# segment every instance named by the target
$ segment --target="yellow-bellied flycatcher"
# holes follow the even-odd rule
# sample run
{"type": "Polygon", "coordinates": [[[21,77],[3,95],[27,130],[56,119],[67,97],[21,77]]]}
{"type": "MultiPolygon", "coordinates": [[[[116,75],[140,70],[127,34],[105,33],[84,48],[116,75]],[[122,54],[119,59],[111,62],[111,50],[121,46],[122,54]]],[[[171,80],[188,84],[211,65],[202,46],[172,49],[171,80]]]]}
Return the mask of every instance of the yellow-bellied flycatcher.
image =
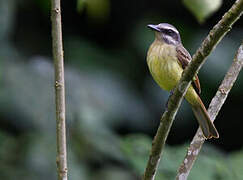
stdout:
{"type": "MultiPolygon", "coordinates": [[[[187,50],[183,47],[178,30],[173,26],[166,23],[162,23],[157,25],[148,25],[148,27],[155,31],[155,40],[151,45],[147,54],[147,62],[150,72],[155,80],[161,88],[165,90],[170,91],[176,86],[180,79],[182,75],[184,68],[188,65],[191,60],[191,57],[187,50]]],[[[198,121],[204,135],[208,139],[214,137],[218,139],[219,135],[214,125],[210,119],[205,107],[199,96],[201,90],[199,80],[197,74],[193,80],[193,84],[189,86],[185,96],[186,100],[191,104],[193,111],[198,121]]]]}

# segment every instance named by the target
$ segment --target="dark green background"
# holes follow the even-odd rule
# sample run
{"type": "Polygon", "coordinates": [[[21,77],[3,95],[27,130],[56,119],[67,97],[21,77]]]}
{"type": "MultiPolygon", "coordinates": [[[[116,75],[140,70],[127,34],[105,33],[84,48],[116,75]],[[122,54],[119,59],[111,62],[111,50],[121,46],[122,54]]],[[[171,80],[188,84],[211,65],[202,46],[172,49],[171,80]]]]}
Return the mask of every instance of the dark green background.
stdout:
{"type": "MultiPolygon", "coordinates": [[[[146,28],[147,24],[165,22],[172,24],[181,32],[181,37],[184,45],[192,55],[209,31],[232,5],[234,1],[225,1],[217,12],[206,20],[204,24],[199,24],[196,19],[187,9],[181,1],[145,1],[89,0],[87,4],[78,4],[76,0],[62,1],[63,32],[65,63],[67,122],[68,163],[70,179],[76,180],[81,179],[138,179],[142,173],[147,160],[152,138],[155,133],[169,94],[158,87],[150,76],[146,63],[146,52],[154,37],[153,33],[146,28]]],[[[53,72],[51,42],[51,26],[48,0],[0,0],[0,179],[56,179],[55,152],[55,122],[53,72]]],[[[207,141],[188,179],[241,179],[243,175],[240,167],[243,167],[242,134],[242,75],[240,74],[217,118],[215,124],[220,134],[220,139],[207,141]]],[[[238,21],[230,32],[211,54],[199,73],[202,89],[202,99],[207,107],[229,67],[242,40],[243,21],[238,21]]],[[[188,104],[183,102],[171,130],[167,141],[168,145],[161,163],[157,179],[173,179],[177,168],[186,152],[186,148],[196,131],[198,125],[188,104]]]]}

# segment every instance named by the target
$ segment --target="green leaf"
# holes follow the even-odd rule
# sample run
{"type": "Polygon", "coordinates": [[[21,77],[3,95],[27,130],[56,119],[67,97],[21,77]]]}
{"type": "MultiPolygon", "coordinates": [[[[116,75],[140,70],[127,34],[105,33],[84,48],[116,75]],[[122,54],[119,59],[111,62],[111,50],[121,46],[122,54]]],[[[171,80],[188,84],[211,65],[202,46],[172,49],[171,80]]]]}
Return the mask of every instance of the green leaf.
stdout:
{"type": "Polygon", "coordinates": [[[199,22],[199,23],[203,23],[207,17],[208,17],[218,10],[222,3],[222,0],[183,0],[184,5],[192,12],[199,22]]]}

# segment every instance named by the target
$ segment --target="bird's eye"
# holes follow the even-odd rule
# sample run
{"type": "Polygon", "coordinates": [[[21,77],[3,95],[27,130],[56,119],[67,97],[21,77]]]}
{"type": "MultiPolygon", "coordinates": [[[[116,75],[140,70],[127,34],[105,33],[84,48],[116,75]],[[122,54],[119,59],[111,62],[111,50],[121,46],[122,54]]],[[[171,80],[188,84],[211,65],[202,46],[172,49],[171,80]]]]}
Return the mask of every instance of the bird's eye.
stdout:
{"type": "Polygon", "coordinates": [[[167,32],[167,33],[171,35],[171,34],[175,33],[173,31],[169,29],[167,32]]]}

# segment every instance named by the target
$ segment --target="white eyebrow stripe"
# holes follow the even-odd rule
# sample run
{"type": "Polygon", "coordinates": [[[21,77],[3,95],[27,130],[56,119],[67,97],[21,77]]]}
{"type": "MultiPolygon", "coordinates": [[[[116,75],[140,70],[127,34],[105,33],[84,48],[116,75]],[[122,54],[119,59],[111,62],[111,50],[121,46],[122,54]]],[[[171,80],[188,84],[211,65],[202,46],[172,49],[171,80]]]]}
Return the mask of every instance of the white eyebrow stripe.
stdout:
{"type": "Polygon", "coordinates": [[[171,30],[177,33],[179,33],[175,28],[169,27],[164,27],[164,29],[171,30]]]}

